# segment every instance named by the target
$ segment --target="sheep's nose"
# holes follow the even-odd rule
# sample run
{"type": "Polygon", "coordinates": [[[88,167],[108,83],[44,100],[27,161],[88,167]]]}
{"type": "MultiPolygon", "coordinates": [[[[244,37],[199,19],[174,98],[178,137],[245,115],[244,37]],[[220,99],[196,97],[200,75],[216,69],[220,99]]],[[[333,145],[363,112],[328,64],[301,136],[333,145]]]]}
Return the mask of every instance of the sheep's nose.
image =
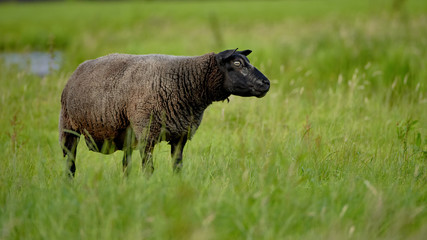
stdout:
{"type": "Polygon", "coordinates": [[[256,82],[257,85],[260,86],[268,86],[270,85],[270,81],[266,78],[261,78],[263,79],[258,79],[256,82]]]}
{"type": "Polygon", "coordinates": [[[270,81],[266,78],[264,79],[262,79],[263,84],[268,85],[270,85],[270,81]]]}
{"type": "Polygon", "coordinates": [[[260,91],[268,91],[270,87],[270,81],[269,83],[268,79],[261,79],[263,80],[259,79],[261,80],[256,81],[256,88],[260,91]]]}

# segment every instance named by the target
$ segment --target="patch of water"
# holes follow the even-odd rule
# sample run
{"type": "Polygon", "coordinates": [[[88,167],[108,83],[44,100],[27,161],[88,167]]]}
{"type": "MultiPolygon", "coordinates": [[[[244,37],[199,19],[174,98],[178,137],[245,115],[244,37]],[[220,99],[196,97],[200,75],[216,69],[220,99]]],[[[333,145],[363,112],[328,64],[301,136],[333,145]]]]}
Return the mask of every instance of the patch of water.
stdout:
{"type": "Polygon", "coordinates": [[[4,63],[6,67],[10,67],[15,66],[22,70],[28,71],[42,77],[50,73],[54,70],[58,70],[62,63],[62,52],[58,51],[52,52],[54,53],[42,52],[16,53],[12,52],[6,53],[0,53],[0,60],[4,63]]]}

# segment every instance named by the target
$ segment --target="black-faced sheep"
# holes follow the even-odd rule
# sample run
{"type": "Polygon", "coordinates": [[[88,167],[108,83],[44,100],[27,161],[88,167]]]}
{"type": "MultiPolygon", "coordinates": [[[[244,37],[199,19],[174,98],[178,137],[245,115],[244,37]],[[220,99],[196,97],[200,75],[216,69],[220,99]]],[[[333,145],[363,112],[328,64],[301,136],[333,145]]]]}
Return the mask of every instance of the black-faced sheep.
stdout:
{"type": "Polygon", "coordinates": [[[187,141],[195,132],[201,122],[204,110],[214,101],[223,101],[231,95],[264,97],[270,87],[269,80],[257,69],[250,64],[246,56],[251,53],[251,50],[239,51],[235,49],[193,57],[158,55],[137,55],[113,54],[84,62],[76,69],[64,88],[61,99],[62,106],[59,123],[59,140],[67,160],[69,175],[74,176],[76,168],[75,163],[77,146],[80,135],[84,135],[89,150],[104,153],[109,153],[119,150],[124,150],[123,163],[124,172],[127,172],[133,149],[139,148],[143,167],[152,173],[153,167],[151,153],[156,143],[166,139],[171,146],[171,153],[174,160],[174,170],[179,170],[182,166],[182,152],[187,141]]]}

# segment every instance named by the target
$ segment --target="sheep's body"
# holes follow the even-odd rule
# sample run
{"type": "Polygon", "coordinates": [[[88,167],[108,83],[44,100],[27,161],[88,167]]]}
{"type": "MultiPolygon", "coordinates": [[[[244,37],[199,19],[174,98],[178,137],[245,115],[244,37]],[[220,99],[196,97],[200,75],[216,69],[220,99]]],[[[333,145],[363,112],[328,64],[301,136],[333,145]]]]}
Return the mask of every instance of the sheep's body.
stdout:
{"type": "Polygon", "coordinates": [[[176,165],[179,165],[182,158],[182,149],[188,139],[195,131],[201,122],[204,110],[214,101],[225,100],[231,93],[224,89],[225,74],[220,69],[216,58],[217,54],[211,53],[202,56],[192,57],[182,57],[162,55],[137,55],[115,54],[84,62],[76,70],[69,80],[64,89],[61,100],[62,105],[59,124],[60,140],[64,150],[64,155],[68,155],[68,159],[70,170],[73,175],[75,170],[74,160],[79,134],[84,134],[89,149],[100,152],[109,153],[119,150],[125,150],[123,162],[125,169],[131,157],[132,150],[139,143],[144,164],[148,159],[155,144],[162,140],[169,141],[172,146],[172,154],[178,153],[176,165]]]}
{"type": "Polygon", "coordinates": [[[180,138],[185,135],[194,133],[201,121],[204,110],[214,100],[223,100],[230,94],[219,94],[212,98],[215,93],[206,91],[208,83],[205,77],[209,75],[214,78],[220,77],[219,72],[211,67],[215,60],[213,53],[198,57],[180,57],[161,55],[135,55],[113,54],[93,60],[87,61],[79,66],[67,84],[63,92],[62,101],[61,128],[69,129],[85,135],[91,150],[101,150],[105,140],[112,143],[107,150],[119,150],[123,148],[126,130],[131,126],[136,136],[135,140],[144,137],[148,137],[148,141],[155,141],[164,136],[167,141],[180,138]],[[142,136],[144,128],[149,128],[151,133],[147,136],[142,136]],[[91,145],[92,140],[97,146],[91,145]]]}

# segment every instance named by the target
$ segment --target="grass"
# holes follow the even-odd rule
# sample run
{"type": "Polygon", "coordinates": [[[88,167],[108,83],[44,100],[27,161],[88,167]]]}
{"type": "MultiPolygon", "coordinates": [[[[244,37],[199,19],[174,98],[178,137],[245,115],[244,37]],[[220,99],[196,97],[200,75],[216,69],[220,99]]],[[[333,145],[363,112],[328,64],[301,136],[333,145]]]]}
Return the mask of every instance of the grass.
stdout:
{"type": "Polygon", "coordinates": [[[41,78],[25,71],[0,65],[0,200],[0,239],[283,239],[423,239],[427,234],[427,100],[426,96],[427,62],[427,4],[420,0],[409,0],[394,6],[392,1],[368,1],[346,2],[339,1],[205,2],[88,3],[84,2],[21,4],[0,4],[0,50],[4,52],[63,51],[65,60],[60,70],[41,78]],[[57,129],[61,91],[72,72],[82,61],[114,52],[197,55],[236,47],[255,50],[249,57],[272,81],[271,91],[262,99],[231,97],[231,102],[215,103],[207,109],[201,126],[193,139],[184,149],[184,170],[177,176],[172,171],[169,146],[163,143],[156,147],[154,155],[155,173],[148,179],[141,172],[139,155],[134,153],[132,174],[124,179],[121,170],[121,152],[105,155],[89,152],[81,140],[78,150],[77,175],[72,183],[64,178],[65,161],[61,156],[57,129]]]}

